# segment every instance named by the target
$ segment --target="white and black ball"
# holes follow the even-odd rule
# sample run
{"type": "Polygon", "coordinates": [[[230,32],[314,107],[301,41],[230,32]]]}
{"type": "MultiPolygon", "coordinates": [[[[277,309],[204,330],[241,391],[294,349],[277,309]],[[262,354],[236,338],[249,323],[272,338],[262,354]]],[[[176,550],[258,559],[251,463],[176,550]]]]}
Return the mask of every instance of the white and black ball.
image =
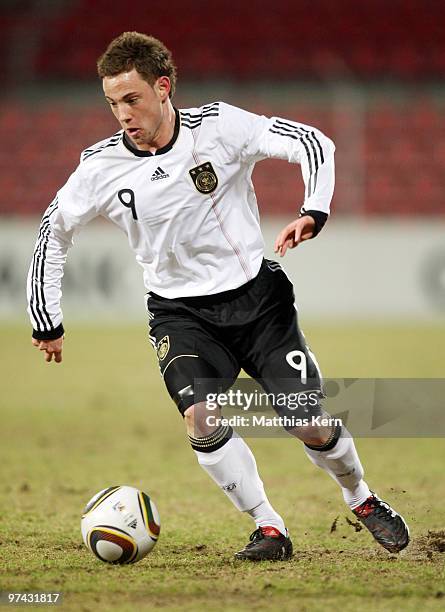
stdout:
{"type": "Polygon", "coordinates": [[[114,486],[103,490],[93,496],[84,509],[81,521],[81,529],[83,540],[88,549],[101,561],[116,564],[125,564],[137,562],[146,556],[154,548],[160,533],[160,518],[155,504],[146,493],[130,486],[114,486]]]}

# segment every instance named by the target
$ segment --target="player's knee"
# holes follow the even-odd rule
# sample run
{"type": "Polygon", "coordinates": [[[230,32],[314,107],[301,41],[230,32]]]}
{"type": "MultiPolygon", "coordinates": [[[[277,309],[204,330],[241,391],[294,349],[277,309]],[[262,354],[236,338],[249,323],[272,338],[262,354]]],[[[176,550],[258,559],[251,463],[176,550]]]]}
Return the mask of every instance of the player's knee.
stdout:
{"type": "Polygon", "coordinates": [[[208,406],[203,402],[190,406],[184,413],[184,418],[191,447],[197,452],[198,462],[202,465],[208,465],[215,461],[212,454],[226,444],[231,438],[233,434],[233,429],[229,426],[220,424],[215,414],[209,414],[208,406]]]}
{"type": "MultiPolygon", "coordinates": [[[[187,430],[192,429],[197,429],[201,430],[206,428],[207,423],[206,412],[204,403],[200,403],[198,404],[194,404],[185,410],[184,415],[184,422],[187,430]]],[[[215,426],[212,427],[215,429],[215,426]]]]}
{"type": "Polygon", "coordinates": [[[219,426],[218,420],[213,410],[209,411],[208,405],[204,402],[200,402],[187,408],[184,412],[184,422],[189,436],[191,436],[195,438],[206,437],[212,434],[219,426]]]}
{"type": "Polygon", "coordinates": [[[332,450],[337,445],[342,433],[342,426],[334,423],[330,423],[322,426],[315,425],[298,430],[294,433],[309,449],[320,451],[325,451],[332,450]]]}
{"type": "Polygon", "coordinates": [[[327,450],[335,445],[338,440],[341,433],[341,422],[339,423],[323,410],[321,401],[322,397],[319,395],[316,402],[315,401],[310,405],[303,408],[300,405],[295,412],[294,418],[285,420],[284,428],[292,435],[298,438],[311,448],[323,450],[327,450]]]}
{"type": "Polygon", "coordinates": [[[183,416],[185,425],[187,429],[188,429],[194,425],[195,419],[195,405],[192,405],[184,411],[183,416]]]}

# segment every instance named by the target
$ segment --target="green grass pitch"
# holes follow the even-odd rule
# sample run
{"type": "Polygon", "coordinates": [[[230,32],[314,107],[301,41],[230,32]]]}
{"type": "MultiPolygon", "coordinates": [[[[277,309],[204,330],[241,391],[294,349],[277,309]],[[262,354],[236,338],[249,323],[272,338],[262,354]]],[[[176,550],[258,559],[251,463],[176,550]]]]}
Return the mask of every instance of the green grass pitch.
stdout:
{"type": "MultiPolygon", "coordinates": [[[[249,439],[270,499],[284,517],[293,537],[295,556],[290,562],[246,564],[233,561],[233,553],[245,543],[254,526],[249,517],[238,513],[197,464],[185,436],[182,421],[165,392],[143,324],[138,327],[68,327],[63,364],[47,364],[31,345],[28,327],[1,326],[1,410],[0,591],[63,591],[64,599],[60,609],[72,611],[161,609],[170,610],[327,610],[329,605],[344,610],[437,610],[445,608],[445,481],[443,477],[445,450],[444,439],[357,440],[368,483],[406,516],[414,539],[408,549],[396,557],[379,548],[365,530],[357,532],[345,519],[351,517],[334,482],[307,460],[298,442],[291,439],[249,439]],[[113,484],[128,484],[147,490],[159,508],[162,522],[161,538],[151,555],[133,566],[110,566],[100,563],[82,544],[79,525],[83,505],[97,491],[113,484]],[[336,530],[330,530],[337,516],[336,530]]],[[[380,326],[352,325],[307,325],[304,330],[326,376],[445,377],[445,326],[380,326]]]]}

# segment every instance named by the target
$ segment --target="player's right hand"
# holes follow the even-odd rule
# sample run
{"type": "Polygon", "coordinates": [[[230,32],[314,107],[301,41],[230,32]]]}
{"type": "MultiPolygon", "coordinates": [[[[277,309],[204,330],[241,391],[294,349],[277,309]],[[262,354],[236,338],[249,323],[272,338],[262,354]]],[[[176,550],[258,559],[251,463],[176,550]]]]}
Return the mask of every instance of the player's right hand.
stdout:
{"type": "Polygon", "coordinates": [[[274,247],[274,252],[279,253],[280,257],[284,256],[288,248],[292,249],[299,245],[303,241],[310,239],[313,235],[315,224],[314,219],[308,215],[300,217],[289,224],[280,232],[276,239],[274,247]]]}
{"type": "Polygon", "coordinates": [[[56,363],[60,363],[62,360],[62,348],[63,344],[64,336],[60,336],[62,337],[52,340],[38,340],[32,337],[32,342],[33,346],[38,347],[40,351],[44,351],[45,362],[51,362],[53,358],[56,363]]]}

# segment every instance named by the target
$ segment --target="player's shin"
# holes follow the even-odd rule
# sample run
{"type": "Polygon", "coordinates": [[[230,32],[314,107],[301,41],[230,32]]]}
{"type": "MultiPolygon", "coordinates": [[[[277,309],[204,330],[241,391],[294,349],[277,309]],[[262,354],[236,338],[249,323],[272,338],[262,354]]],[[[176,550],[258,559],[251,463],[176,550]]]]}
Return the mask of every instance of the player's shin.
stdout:
{"type": "MultiPolygon", "coordinates": [[[[219,425],[211,434],[204,437],[189,435],[189,439],[198,461],[201,466],[224,492],[238,510],[248,513],[253,519],[258,527],[273,526],[285,535],[286,532],[284,522],[271,506],[265,493],[263,484],[259,476],[255,459],[251,451],[243,439],[233,432],[230,426],[219,425]]],[[[203,427],[196,424],[194,431],[202,431],[203,427]]]]}
{"type": "Polygon", "coordinates": [[[344,499],[350,508],[355,508],[366,500],[370,494],[368,486],[363,479],[364,471],[356,450],[354,442],[348,431],[343,427],[335,427],[333,431],[333,436],[328,442],[318,447],[305,445],[305,452],[313,463],[327,472],[341,487],[344,499]]]}

